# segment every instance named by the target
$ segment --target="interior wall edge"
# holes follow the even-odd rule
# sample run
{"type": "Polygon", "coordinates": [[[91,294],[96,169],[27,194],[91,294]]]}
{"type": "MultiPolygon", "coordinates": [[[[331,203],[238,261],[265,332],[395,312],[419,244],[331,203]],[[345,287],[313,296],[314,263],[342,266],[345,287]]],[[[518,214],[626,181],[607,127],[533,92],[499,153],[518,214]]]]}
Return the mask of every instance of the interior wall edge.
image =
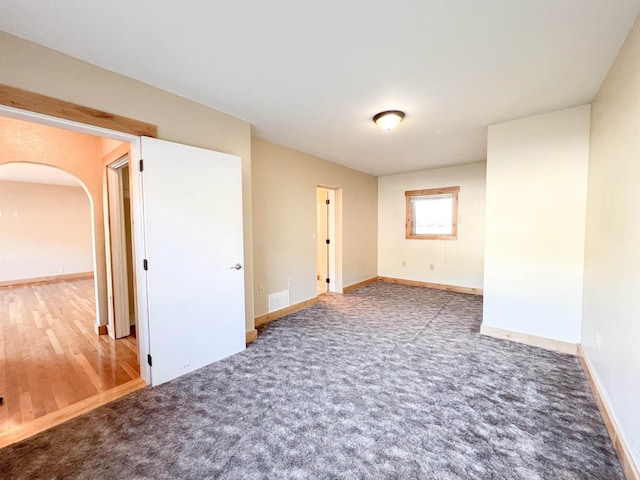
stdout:
{"type": "Polygon", "coordinates": [[[602,388],[595,372],[591,366],[590,361],[581,345],[578,345],[577,351],[579,359],[587,380],[590,386],[597,405],[612,442],[614,448],[617,454],[622,468],[627,480],[640,480],[640,474],[631,454],[626,441],[619,427],[605,392],[602,388]]]}

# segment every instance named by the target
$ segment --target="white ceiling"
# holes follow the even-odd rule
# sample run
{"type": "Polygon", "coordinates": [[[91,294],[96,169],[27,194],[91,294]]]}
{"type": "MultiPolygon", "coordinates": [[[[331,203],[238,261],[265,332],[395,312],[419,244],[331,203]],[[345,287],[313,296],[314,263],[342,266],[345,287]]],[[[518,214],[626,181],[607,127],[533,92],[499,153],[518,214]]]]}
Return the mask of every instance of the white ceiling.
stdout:
{"type": "Polygon", "coordinates": [[[54,167],[27,163],[7,163],[0,166],[0,181],[8,181],[30,183],[50,184],[54,185],[75,186],[77,187],[81,186],[80,182],[72,175],[64,171],[54,167]]]}
{"type": "Polygon", "coordinates": [[[591,102],[640,9],[640,0],[366,0],[242,0],[226,1],[130,0],[126,1],[68,0],[1,0],[0,5],[0,29],[199,102],[250,122],[258,137],[370,173],[381,175],[486,159],[487,125],[591,102]],[[405,121],[393,132],[382,132],[370,118],[385,109],[401,109],[407,113],[405,121]]]}

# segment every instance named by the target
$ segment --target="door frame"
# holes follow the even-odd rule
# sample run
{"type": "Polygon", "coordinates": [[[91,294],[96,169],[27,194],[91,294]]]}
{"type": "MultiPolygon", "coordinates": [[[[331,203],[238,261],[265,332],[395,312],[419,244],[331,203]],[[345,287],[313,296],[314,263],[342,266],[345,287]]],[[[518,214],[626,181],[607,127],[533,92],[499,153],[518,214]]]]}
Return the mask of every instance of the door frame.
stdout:
{"type": "Polygon", "coordinates": [[[330,275],[327,267],[328,263],[328,248],[325,242],[328,236],[327,225],[326,188],[318,186],[316,188],[316,248],[316,261],[317,277],[318,281],[322,281],[323,287],[321,294],[318,284],[318,295],[326,293],[328,290],[325,280],[330,275]],[[322,191],[324,198],[322,202],[320,202],[319,192],[322,191]]]}
{"type": "Polygon", "coordinates": [[[328,198],[330,202],[328,210],[327,231],[327,235],[330,240],[327,256],[328,262],[328,276],[330,280],[328,291],[335,293],[342,293],[343,286],[342,267],[342,189],[326,185],[317,184],[316,189],[316,193],[318,188],[327,190],[328,198]]]}
{"type": "Polygon", "coordinates": [[[128,268],[127,261],[126,227],[125,223],[123,185],[123,168],[129,165],[129,155],[127,154],[106,165],[107,203],[105,207],[105,239],[108,245],[106,252],[108,266],[107,273],[108,290],[111,289],[110,293],[111,299],[108,303],[109,320],[107,326],[108,334],[115,339],[130,335],[129,285],[127,272],[128,268]]]}
{"type": "MultiPolygon", "coordinates": [[[[142,181],[139,169],[132,167],[139,165],[141,157],[140,153],[141,137],[131,134],[38,113],[7,106],[0,104],[0,115],[10,118],[115,140],[130,143],[129,158],[131,180],[130,184],[132,216],[134,227],[132,231],[134,263],[134,274],[136,290],[136,309],[138,318],[147,318],[146,287],[144,276],[137,270],[142,267],[143,254],[146,250],[145,246],[143,226],[144,215],[141,198],[142,192],[142,181]],[[134,170],[138,175],[133,175],[134,170]]],[[[149,353],[149,337],[148,324],[143,321],[137,323],[138,355],[140,367],[140,376],[147,384],[151,384],[151,370],[146,360],[149,353]]],[[[99,325],[101,320],[98,305],[96,300],[96,320],[99,325]]],[[[96,266],[97,262],[95,252],[96,246],[94,243],[94,271],[97,271],[96,266]]],[[[97,277],[94,281],[97,292],[97,277]]],[[[110,265],[105,266],[109,269],[110,265]]]]}

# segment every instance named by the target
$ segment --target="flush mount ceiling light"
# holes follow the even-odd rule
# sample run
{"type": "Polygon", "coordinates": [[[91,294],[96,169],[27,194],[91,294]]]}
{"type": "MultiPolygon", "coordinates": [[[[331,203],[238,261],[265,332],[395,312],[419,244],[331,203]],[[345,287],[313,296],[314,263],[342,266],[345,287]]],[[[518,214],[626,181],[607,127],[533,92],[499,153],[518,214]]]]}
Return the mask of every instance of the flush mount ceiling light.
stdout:
{"type": "Polygon", "coordinates": [[[391,130],[398,126],[405,116],[404,112],[397,110],[391,110],[378,113],[373,117],[373,121],[381,128],[386,131],[391,130]]]}

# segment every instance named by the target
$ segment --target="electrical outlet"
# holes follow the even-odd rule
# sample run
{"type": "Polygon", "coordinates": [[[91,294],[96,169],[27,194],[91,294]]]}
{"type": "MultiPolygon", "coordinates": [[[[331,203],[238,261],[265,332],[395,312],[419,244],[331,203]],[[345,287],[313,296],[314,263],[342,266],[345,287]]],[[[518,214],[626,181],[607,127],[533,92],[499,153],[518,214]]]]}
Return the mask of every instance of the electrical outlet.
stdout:
{"type": "Polygon", "coordinates": [[[404,259],[402,262],[402,266],[405,267],[406,266],[406,262],[404,259]]]}
{"type": "Polygon", "coordinates": [[[596,347],[600,350],[602,346],[602,333],[600,329],[599,328],[596,332],[596,338],[595,343],[596,341],[596,347]]]}
{"type": "Polygon", "coordinates": [[[434,270],[434,264],[429,264],[429,270],[432,271],[434,270]]]}
{"type": "Polygon", "coordinates": [[[356,264],[355,267],[356,273],[358,270],[358,264],[356,264]]]}
{"type": "Polygon", "coordinates": [[[264,292],[264,288],[263,285],[260,285],[259,288],[259,293],[261,296],[264,292]]]}
{"type": "Polygon", "coordinates": [[[64,266],[63,268],[62,266],[58,268],[59,273],[63,273],[64,271],[64,266]]]}

